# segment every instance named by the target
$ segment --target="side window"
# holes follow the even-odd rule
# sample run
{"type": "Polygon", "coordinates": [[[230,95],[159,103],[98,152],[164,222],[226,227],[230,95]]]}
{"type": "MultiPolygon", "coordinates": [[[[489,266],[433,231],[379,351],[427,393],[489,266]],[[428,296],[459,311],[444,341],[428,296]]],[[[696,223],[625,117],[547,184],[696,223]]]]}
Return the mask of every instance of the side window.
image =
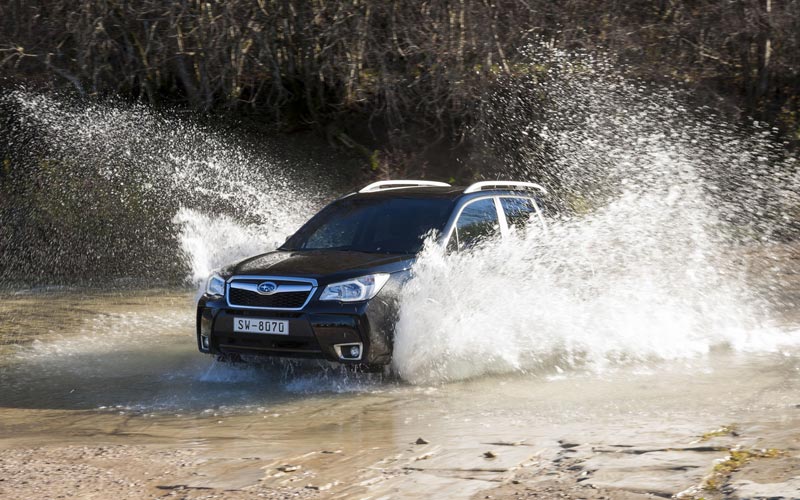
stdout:
{"type": "Polygon", "coordinates": [[[513,231],[524,231],[529,223],[534,220],[539,221],[534,201],[529,198],[500,198],[501,204],[507,220],[509,228],[513,231]]]}
{"type": "Polygon", "coordinates": [[[488,198],[468,204],[461,213],[456,224],[456,234],[459,250],[472,247],[481,241],[496,236],[499,232],[499,219],[493,198],[488,198]]]}

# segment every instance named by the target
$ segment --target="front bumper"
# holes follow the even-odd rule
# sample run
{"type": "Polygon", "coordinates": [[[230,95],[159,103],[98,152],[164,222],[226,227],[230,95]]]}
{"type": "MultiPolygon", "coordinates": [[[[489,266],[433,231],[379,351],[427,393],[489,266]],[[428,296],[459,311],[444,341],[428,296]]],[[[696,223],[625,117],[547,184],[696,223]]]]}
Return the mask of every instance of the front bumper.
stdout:
{"type": "Polygon", "coordinates": [[[322,359],[348,364],[383,365],[390,361],[395,313],[390,303],[377,297],[369,301],[353,304],[313,302],[299,312],[236,309],[228,306],[224,299],[210,299],[204,296],[198,301],[197,316],[197,345],[200,352],[218,354],[237,354],[322,359]],[[289,335],[233,332],[234,317],[246,317],[264,319],[281,319],[289,322],[289,335]],[[359,345],[360,355],[356,358],[349,356],[349,346],[359,345]]]}

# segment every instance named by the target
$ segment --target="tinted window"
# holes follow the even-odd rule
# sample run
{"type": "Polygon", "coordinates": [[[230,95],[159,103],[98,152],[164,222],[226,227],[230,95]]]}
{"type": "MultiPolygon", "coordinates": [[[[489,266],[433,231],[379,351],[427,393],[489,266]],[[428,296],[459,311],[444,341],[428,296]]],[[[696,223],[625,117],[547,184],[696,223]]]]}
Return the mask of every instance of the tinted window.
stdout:
{"type": "Polygon", "coordinates": [[[529,223],[533,220],[538,220],[537,212],[532,200],[528,198],[500,198],[501,203],[510,229],[524,230],[529,223]]]}
{"type": "Polygon", "coordinates": [[[499,230],[499,222],[497,213],[493,199],[483,199],[469,204],[464,208],[459,217],[456,226],[456,233],[458,240],[458,248],[461,249],[472,247],[482,240],[495,236],[499,230]]]}
{"type": "Polygon", "coordinates": [[[323,248],[346,247],[350,246],[352,241],[355,239],[358,226],[348,218],[338,220],[333,220],[329,223],[321,226],[315,231],[310,234],[305,242],[304,247],[311,248],[323,248]]]}
{"type": "Polygon", "coordinates": [[[308,250],[329,249],[381,253],[416,253],[421,247],[425,237],[432,230],[441,231],[452,211],[453,201],[449,199],[399,198],[372,198],[350,197],[335,202],[328,206],[310,220],[280,248],[287,250],[308,250]]]}

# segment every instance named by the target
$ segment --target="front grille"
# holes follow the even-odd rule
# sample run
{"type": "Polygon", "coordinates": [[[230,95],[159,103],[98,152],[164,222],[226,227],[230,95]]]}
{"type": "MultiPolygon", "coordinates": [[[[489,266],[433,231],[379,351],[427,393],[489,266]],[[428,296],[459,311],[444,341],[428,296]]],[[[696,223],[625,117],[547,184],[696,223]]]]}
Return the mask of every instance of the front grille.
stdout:
{"type": "Polygon", "coordinates": [[[317,284],[315,280],[299,278],[248,276],[238,276],[231,279],[227,287],[227,294],[228,304],[233,307],[280,310],[298,310],[302,309],[316,289],[317,284]],[[278,292],[267,295],[261,294],[253,289],[257,284],[267,281],[279,286],[278,292]],[[281,287],[290,289],[281,292],[281,287]]]}
{"type": "Polygon", "coordinates": [[[271,295],[261,295],[257,293],[244,290],[231,288],[229,292],[230,301],[231,305],[238,305],[250,307],[276,308],[283,309],[294,309],[302,307],[308,297],[309,292],[300,292],[278,293],[271,295]]]}

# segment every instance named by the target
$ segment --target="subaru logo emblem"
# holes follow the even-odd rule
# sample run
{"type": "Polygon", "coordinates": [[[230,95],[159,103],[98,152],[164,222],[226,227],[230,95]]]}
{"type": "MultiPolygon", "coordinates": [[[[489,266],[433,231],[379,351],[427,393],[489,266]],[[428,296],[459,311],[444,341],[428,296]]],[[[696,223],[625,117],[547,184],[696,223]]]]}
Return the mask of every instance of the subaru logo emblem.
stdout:
{"type": "Polygon", "coordinates": [[[272,282],[266,281],[259,284],[257,288],[258,293],[267,295],[274,293],[279,286],[272,282]]]}

